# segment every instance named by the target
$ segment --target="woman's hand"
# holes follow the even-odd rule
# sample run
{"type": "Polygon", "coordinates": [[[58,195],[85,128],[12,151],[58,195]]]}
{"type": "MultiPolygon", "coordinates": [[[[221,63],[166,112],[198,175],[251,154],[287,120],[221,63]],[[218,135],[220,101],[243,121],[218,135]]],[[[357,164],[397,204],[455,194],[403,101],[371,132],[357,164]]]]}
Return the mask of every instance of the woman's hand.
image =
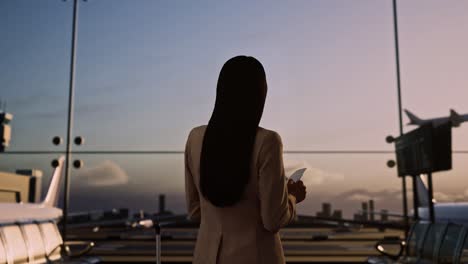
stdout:
{"type": "Polygon", "coordinates": [[[306,195],[306,188],[301,180],[297,181],[299,182],[294,182],[294,181],[290,179],[287,184],[288,192],[290,194],[294,195],[296,199],[296,203],[300,203],[301,202],[305,199],[306,195]]]}

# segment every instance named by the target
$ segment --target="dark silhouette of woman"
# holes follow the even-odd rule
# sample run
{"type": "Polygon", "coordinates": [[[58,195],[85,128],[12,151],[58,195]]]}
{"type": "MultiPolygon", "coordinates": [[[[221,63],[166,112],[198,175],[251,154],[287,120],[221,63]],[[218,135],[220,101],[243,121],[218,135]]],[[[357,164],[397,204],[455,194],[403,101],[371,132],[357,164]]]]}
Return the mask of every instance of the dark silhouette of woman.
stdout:
{"type": "Polygon", "coordinates": [[[253,57],[237,56],[227,61],[222,68],[218,79],[216,100],[214,110],[208,124],[192,129],[187,140],[185,152],[185,176],[186,194],[189,219],[201,221],[193,259],[194,264],[268,264],[285,263],[284,255],[278,231],[293,220],[296,214],[295,205],[305,199],[306,192],[302,182],[286,181],[283,164],[281,138],[276,132],[259,127],[267,92],[267,83],[264,69],[260,62],[253,57]]]}

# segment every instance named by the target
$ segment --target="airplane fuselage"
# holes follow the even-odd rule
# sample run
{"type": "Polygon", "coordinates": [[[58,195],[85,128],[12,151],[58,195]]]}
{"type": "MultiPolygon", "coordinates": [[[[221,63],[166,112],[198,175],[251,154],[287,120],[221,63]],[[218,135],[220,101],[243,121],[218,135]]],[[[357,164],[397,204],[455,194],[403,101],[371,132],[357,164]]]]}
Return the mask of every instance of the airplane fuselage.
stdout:
{"type": "MultiPolygon", "coordinates": [[[[447,117],[439,117],[441,118],[425,119],[421,120],[414,122],[414,121],[409,123],[409,124],[414,125],[423,125],[428,123],[432,123],[434,126],[438,126],[446,123],[450,121],[451,121],[451,119],[447,117]]],[[[468,115],[463,115],[461,116],[460,117],[460,122],[453,125],[454,127],[458,127],[461,123],[468,121],[468,115]]]]}
{"type": "MultiPolygon", "coordinates": [[[[459,203],[446,203],[434,204],[434,215],[437,222],[449,222],[463,224],[468,224],[468,202],[461,202],[459,203]]],[[[419,207],[418,209],[419,217],[425,220],[429,220],[429,207],[419,207]]]]}
{"type": "Polygon", "coordinates": [[[43,202],[39,203],[0,203],[0,224],[42,221],[57,220],[62,216],[62,209],[57,208],[58,196],[60,189],[60,181],[62,174],[62,170],[65,158],[63,155],[58,160],[58,165],[54,170],[48,190],[43,202]]]}
{"type": "Polygon", "coordinates": [[[468,114],[464,114],[462,115],[458,114],[455,110],[451,109],[450,111],[450,115],[446,117],[440,117],[428,119],[422,119],[418,117],[412,113],[408,110],[404,109],[406,110],[404,110],[408,117],[410,121],[408,124],[411,125],[423,125],[428,123],[432,123],[434,126],[438,126],[448,122],[451,122],[453,127],[458,127],[464,122],[468,121],[468,114]]]}
{"type": "Polygon", "coordinates": [[[0,203],[0,212],[6,212],[1,214],[0,215],[0,223],[18,222],[39,221],[51,220],[55,220],[59,219],[62,215],[62,210],[58,208],[54,207],[48,207],[41,204],[23,203],[0,203]]]}

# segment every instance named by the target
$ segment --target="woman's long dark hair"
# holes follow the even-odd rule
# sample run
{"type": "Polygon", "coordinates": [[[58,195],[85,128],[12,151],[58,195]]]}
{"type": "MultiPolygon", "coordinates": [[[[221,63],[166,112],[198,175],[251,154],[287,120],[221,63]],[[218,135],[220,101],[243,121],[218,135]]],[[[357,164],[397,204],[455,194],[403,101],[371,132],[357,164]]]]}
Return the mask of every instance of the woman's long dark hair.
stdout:
{"type": "Polygon", "coordinates": [[[214,205],[218,207],[232,206],[240,200],[249,181],[253,148],[257,131],[264,107],[267,89],[265,72],[261,63],[253,57],[237,56],[227,61],[222,68],[218,80],[215,106],[204,136],[200,164],[200,183],[202,195],[214,205]]]}

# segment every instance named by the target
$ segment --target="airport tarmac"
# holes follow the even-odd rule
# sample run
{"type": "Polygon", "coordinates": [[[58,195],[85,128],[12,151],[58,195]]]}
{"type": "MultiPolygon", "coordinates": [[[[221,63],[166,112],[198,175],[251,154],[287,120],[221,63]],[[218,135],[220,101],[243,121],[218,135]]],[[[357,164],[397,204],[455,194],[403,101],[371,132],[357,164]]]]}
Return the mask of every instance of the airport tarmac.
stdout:
{"type": "MultiPolygon", "coordinates": [[[[336,228],[284,228],[281,232],[287,263],[339,262],[364,262],[368,256],[377,256],[378,254],[374,248],[375,242],[386,237],[403,237],[404,233],[400,230],[388,229],[381,231],[375,228],[358,228],[352,229],[348,232],[336,232],[336,228]]],[[[144,230],[124,229],[114,227],[97,229],[82,228],[70,229],[69,240],[93,240],[97,246],[92,250],[91,255],[100,256],[103,261],[116,262],[154,262],[155,247],[154,236],[154,231],[150,229],[144,230]]],[[[190,228],[169,228],[162,231],[162,262],[167,263],[190,263],[195,243],[196,229],[190,228]]]]}

